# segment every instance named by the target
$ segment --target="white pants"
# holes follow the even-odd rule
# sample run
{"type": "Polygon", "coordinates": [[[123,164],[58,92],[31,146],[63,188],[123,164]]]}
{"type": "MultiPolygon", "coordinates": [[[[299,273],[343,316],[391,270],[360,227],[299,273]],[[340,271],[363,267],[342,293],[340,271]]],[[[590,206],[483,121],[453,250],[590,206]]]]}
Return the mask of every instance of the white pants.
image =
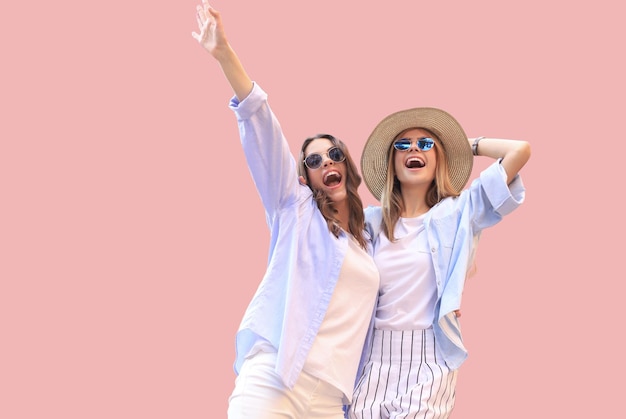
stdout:
{"type": "Polygon", "coordinates": [[[437,362],[433,329],[408,331],[375,330],[372,347],[362,376],[357,384],[348,414],[349,419],[412,418],[432,418],[441,419],[449,417],[454,406],[457,370],[450,370],[443,361],[437,362]]]}
{"type": "Polygon", "coordinates": [[[275,366],[276,354],[261,352],[244,361],[235,383],[235,388],[229,399],[228,419],[272,419],[276,418],[285,419],[343,419],[343,393],[335,387],[303,371],[297,381],[293,389],[287,388],[274,370],[275,366]]]}

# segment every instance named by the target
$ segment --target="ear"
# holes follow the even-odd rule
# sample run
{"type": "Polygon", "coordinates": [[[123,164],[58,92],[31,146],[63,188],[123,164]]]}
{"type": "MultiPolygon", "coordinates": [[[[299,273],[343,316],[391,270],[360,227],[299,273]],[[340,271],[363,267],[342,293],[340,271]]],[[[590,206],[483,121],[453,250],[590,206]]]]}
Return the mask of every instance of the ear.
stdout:
{"type": "Polygon", "coordinates": [[[307,181],[306,180],[303,176],[299,176],[299,178],[298,179],[301,185],[305,185],[305,186],[307,185],[307,181]]]}

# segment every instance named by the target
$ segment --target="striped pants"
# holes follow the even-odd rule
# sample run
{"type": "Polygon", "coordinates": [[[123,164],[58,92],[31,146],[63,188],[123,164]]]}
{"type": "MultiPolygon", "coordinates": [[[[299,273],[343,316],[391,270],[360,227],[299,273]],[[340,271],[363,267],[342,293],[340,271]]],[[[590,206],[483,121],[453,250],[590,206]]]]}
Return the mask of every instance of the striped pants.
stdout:
{"type": "Polygon", "coordinates": [[[388,330],[375,330],[370,354],[365,366],[363,376],[359,379],[348,414],[349,419],[412,418],[430,418],[441,419],[449,417],[454,406],[457,371],[449,369],[442,360],[439,364],[436,355],[433,329],[398,331],[388,330]]]}

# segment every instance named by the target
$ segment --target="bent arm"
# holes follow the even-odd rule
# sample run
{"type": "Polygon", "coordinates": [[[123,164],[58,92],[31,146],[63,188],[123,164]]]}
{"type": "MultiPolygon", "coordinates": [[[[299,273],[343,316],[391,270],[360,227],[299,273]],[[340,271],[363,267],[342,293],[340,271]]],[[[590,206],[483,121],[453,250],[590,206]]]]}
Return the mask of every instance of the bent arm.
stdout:
{"type": "MultiPolygon", "coordinates": [[[[501,163],[507,174],[507,185],[511,182],[529,159],[531,154],[530,144],[526,141],[518,140],[491,138],[485,137],[480,140],[476,148],[477,156],[484,156],[496,159],[502,159],[501,163]]],[[[474,143],[475,138],[469,138],[470,146],[474,143]]]]}

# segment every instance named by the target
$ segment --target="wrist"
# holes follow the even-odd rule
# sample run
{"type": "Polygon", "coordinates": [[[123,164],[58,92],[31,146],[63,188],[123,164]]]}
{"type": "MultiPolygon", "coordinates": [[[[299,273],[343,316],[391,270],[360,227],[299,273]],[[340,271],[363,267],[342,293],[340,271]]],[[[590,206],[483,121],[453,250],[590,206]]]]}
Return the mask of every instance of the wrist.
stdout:
{"type": "Polygon", "coordinates": [[[474,156],[478,156],[479,155],[478,148],[480,141],[485,138],[484,136],[480,136],[480,137],[475,138],[473,142],[471,147],[472,151],[472,153],[474,156]]]}

